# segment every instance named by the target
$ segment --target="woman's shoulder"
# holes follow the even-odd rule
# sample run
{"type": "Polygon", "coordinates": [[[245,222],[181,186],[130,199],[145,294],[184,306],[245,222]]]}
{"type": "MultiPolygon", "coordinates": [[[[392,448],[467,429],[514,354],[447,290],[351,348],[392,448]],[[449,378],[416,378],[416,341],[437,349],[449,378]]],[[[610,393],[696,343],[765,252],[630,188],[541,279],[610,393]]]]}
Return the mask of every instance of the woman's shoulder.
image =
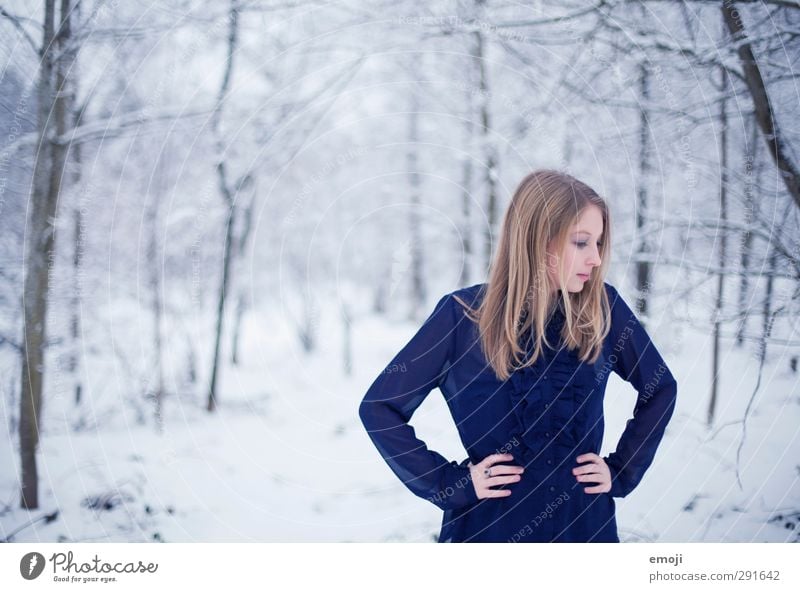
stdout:
{"type": "Polygon", "coordinates": [[[604,281],[603,283],[607,294],[610,299],[613,296],[617,296],[618,292],[616,288],[612,284],[607,281],[604,281]]]}
{"type": "Polygon", "coordinates": [[[608,298],[610,310],[620,313],[630,314],[631,309],[626,300],[615,286],[608,282],[604,281],[604,285],[608,298]]]}
{"type": "Polygon", "coordinates": [[[606,292],[610,312],[612,319],[612,323],[616,323],[618,321],[622,314],[628,312],[629,309],[625,301],[622,296],[614,285],[604,280],[604,285],[606,292]]]}
{"type": "Polygon", "coordinates": [[[619,292],[616,287],[607,282],[604,282],[605,287],[608,298],[611,320],[612,332],[617,332],[630,325],[639,323],[638,317],[633,309],[619,292]]]}
{"type": "Polygon", "coordinates": [[[460,319],[459,310],[466,315],[466,307],[476,309],[483,295],[486,284],[475,284],[470,286],[461,288],[445,293],[441,295],[425,323],[440,322],[447,320],[451,323],[456,323],[460,319]]]}
{"type": "Polygon", "coordinates": [[[450,295],[459,297],[464,298],[474,299],[480,296],[484,293],[486,288],[489,285],[485,283],[479,283],[469,286],[460,288],[450,292],[450,295]]]}
{"type": "Polygon", "coordinates": [[[447,295],[452,300],[460,304],[462,308],[465,304],[471,308],[477,308],[486,292],[487,283],[478,283],[470,286],[460,288],[453,291],[447,295]]]}

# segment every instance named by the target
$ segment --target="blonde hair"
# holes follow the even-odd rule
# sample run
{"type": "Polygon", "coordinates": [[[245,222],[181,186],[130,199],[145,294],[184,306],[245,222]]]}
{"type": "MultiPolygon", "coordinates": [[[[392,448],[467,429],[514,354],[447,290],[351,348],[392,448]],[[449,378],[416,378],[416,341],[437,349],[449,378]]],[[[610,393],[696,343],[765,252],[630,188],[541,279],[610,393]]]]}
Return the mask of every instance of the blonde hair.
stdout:
{"type": "Polygon", "coordinates": [[[488,284],[480,305],[475,310],[460,298],[456,298],[465,308],[467,316],[477,323],[483,350],[498,379],[506,380],[515,369],[535,364],[545,345],[552,348],[545,335],[546,323],[555,307],[560,306],[565,318],[560,338],[568,349],[579,348],[578,358],[593,364],[600,354],[603,342],[610,329],[608,299],[603,283],[608,268],[611,240],[609,211],[605,201],[590,187],[566,173],[553,170],[540,170],[528,174],[517,187],[504,217],[498,249],[490,270],[488,284]],[[560,254],[571,229],[583,211],[591,205],[598,206],[603,216],[603,238],[600,248],[601,264],[579,292],[569,293],[559,273],[560,298],[552,296],[547,274],[547,245],[552,242],[555,252],[560,254]],[[521,335],[534,328],[534,350],[528,362],[523,365],[518,355],[525,353],[519,342],[521,335]]]}

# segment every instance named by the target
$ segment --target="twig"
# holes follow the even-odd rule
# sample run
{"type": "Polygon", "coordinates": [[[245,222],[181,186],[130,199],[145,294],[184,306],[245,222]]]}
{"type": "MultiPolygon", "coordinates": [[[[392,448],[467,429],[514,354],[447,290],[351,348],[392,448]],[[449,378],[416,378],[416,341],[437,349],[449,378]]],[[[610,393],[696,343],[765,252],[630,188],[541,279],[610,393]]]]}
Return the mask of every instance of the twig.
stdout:
{"type": "Polygon", "coordinates": [[[742,491],[744,490],[741,480],[740,467],[741,452],[745,443],[747,432],[747,419],[760,386],[765,362],[767,347],[767,341],[774,325],[774,320],[778,313],[787,306],[784,304],[772,312],[763,338],[761,344],[759,355],[759,365],[757,381],[746,407],[744,415],[740,421],[742,426],[742,433],[736,454],[736,462],[735,471],[737,483],[742,491]]]}
{"type": "Polygon", "coordinates": [[[11,542],[14,535],[31,526],[37,522],[44,520],[46,525],[58,519],[57,518],[60,510],[56,510],[49,514],[44,514],[32,520],[13,531],[4,539],[0,542],[5,543],[11,542]]]}
{"type": "Polygon", "coordinates": [[[39,47],[30,35],[23,27],[20,21],[23,17],[18,17],[7,12],[4,8],[0,7],[0,15],[6,17],[20,32],[31,46],[34,52],[37,56],[40,55],[40,49],[39,47]]]}

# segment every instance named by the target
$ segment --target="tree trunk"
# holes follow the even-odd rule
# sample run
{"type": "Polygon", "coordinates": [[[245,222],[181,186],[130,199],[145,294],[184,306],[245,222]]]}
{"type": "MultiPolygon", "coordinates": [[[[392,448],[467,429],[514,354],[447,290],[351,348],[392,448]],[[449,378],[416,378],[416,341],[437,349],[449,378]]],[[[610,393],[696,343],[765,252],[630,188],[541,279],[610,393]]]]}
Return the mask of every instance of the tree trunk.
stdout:
{"type": "MultiPolygon", "coordinates": [[[[387,285],[391,283],[391,269],[389,269],[389,273],[386,274],[378,280],[373,296],[372,305],[372,313],[379,315],[383,315],[387,309],[387,303],[389,288],[387,285]]],[[[391,268],[391,258],[387,258],[387,262],[391,268]]]]}
{"type": "MultiPolygon", "coordinates": [[[[153,371],[154,375],[154,384],[151,388],[151,395],[154,407],[154,419],[157,433],[163,433],[163,367],[162,363],[161,314],[162,307],[160,275],[160,267],[158,257],[158,224],[157,205],[152,204],[149,223],[150,227],[150,243],[148,247],[151,277],[150,284],[152,300],[154,343],[153,362],[155,367],[153,371]]],[[[154,201],[158,200],[157,196],[154,201]]]]}
{"type": "Polygon", "coordinates": [[[309,291],[305,291],[303,299],[303,307],[301,323],[299,333],[301,344],[305,353],[309,353],[314,349],[316,340],[316,306],[313,294],[309,291]]]}
{"type": "MultiPolygon", "coordinates": [[[[472,56],[475,67],[478,73],[480,95],[481,143],[481,154],[485,161],[486,211],[487,216],[484,249],[485,256],[484,271],[490,268],[493,257],[494,234],[498,224],[498,209],[496,183],[497,171],[497,159],[495,153],[494,144],[490,137],[491,129],[491,120],[489,96],[489,85],[485,54],[484,40],[483,33],[479,30],[473,33],[474,41],[472,56]]],[[[478,5],[484,4],[479,0],[478,5]]]]}
{"type": "Polygon", "coordinates": [[[161,200],[168,190],[167,173],[167,157],[173,152],[168,148],[169,142],[165,140],[166,148],[161,152],[151,186],[153,190],[147,210],[147,225],[149,232],[149,242],[147,252],[147,261],[149,262],[151,302],[153,329],[153,379],[148,395],[152,401],[155,427],[158,434],[163,433],[164,422],[163,417],[164,384],[163,369],[162,316],[163,308],[161,274],[161,252],[159,238],[161,200]]]}
{"type": "MultiPolygon", "coordinates": [[[[744,221],[747,229],[742,237],[740,266],[743,271],[749,269],[752,248],[753,236],[749,229],[755,220],[755,201],[753,187],[755,182],[756,187],[760,186],[757,182],[760,175],[756,173],[756,166],[760,172],[760,165],[756,164],[758,156],[757,140],[758,130],[757,123],[754,118],[750,120],[751,128],[751,139],[745,155],[745,169],[744,173],[745,181],[744,195],[745,203],[745,214],[744,221]]],[[[744,335],[747,325],[748,315],[746,311],[749,309],[747,302],[750,290],[748,273],[741,273],[739,280],[739,289],[738,308],[742,315],[737,331],[736,343],[740,348],[744,341],[744,335]]]]}
{"type": "MultiPolygon", "coordinates": [[[[242,320],[247,309],[247,295],[244,289],[240,288],[238,292],[237,303],[235,313],[234,328],[232,340],[232,348],[231,361],[233,365],[238,365],[240,361],[239,347],[240,341],[242,320]]],[[[242,227],[236,250],[236,254],[238,258],[243,258],[252,226],[253,212],[255,204],[255,194],[252,194],[247,207],[243,210],[242,221],[242,227]]],[[[240,186],[240,191],[244,186],[248,186],[253,182],[250,177],[246,176],[240,186]]]]}
{"type": "Polygon", "coordinates": [[[773,308],[772,303],[774,288],[774,272],[776,268],[777,258],[777,250],[770,243],[769,248],[768,263],[765,275],[766,279],[765,293],[763,303],[762,333],[764,336],[765,341],[770,330],[770,318],[773,308]]]}
{"type": "Polygon", "coordinates": [[[636,217],[637,240],[639,256],[636,263],[636,285],[637,289],[636,310],[647,319],[648,303],[651,284],[651,266],[647,256],[650,251],[649,240],[643,231],[646,221],[645,217],[648,211],[648,185],[650,177],[649,146],[649,139],[650,133],[648,112],[644,106],[649,102],[649,73],[646,63],[642,62],[640,66],[640,75],[639,79],[641,100],[640,119],[640,163],[638,197],[636,217]]]}
{"type": "Polygon", "coordinates": [[[748,90],[753,102],[758,123],[761,128],[771,156],[777,167],[782,181],[796,205],[800,208],[800,171],[792,160],[789,147],[784,139],[782,131],[777,122],[760,69],[755,59],[750,43],[746,41],[747,37],[741,17],[741,13],[733,6],[733,2],[729,0],[722,3],[722,12],[725,23],[732,36],[734,42],[739,44],[737,50],[748,90]]]}
{"type": "MultiPolygon", "coordinates": [[[[711,391],[707,417],[707,426],[711,427],[714,421],[716,405],[718,399],[719,387],[721,348],[721,321],[724,298],[725,274],[721,272],[717,274],[717,294],[714,312],[713,325],[713,346],[711,391]]],[[[727,125],[726,100],[721,100],[720,105],[720,150],[721,154],[720,163],[719,218],[722,227],[725,227],[727,220],[727,190],[728,182],[727,125]]],[[[724,270],[727,257],[727,230],[721,230],[718,234],[720,240],[719,251],[719,268],[724,270]]],[[[726,71],[723,67],[722,72],[721,88],[723,92],[727,88],[728,82],[726,71]]]]}
{"type": "MultiPolygon", "coordinates": [[[[231,247],[233,228],[233,220],[235,209],[232,198],[228,199],[229,207],[226,222],[222,275],[219,288],[217,311],[217,317],[211,379],[207,409],[210,413],[215,410],[217,402],[216,391],[219,372],[220,359],[221,339],[223,332],[223,326],[225,303],[225,296],[228,288],[231,253],[231,247]]],[[[224,178],[224,172],[219,175],[224,178]]],[[[220,167],[224,166],[221,162],[220,167]]]]}
{"type": "Polygon", "coordinates": [[[465,152],[462,165],[462,216],[461,241],[463,256],[463,262],[459,282],[459,286],[467,286],[472,284],[473,270],[475,263],[473,250],[471,213],[472,209],[472,178],[473,174],[472,151],[474,136],[474,127],[473,120],[474,112],[473,93],[467,92],[468,107],[466,119],[463,127],[465,152]]]}
{"type": "MultiPolygon", "coordinates": [[[[83,292],[83,251],[85,247],[84,240],[84,222],[80,199],[73,209],[73,275],[72,279],[73,289],[70,299],[70,336],[68,370],[72,378],[75,407],[81,406],[83,392],[81,367],[82,363],[81,316],[81,300],[83,292]]],[[[82,123],[82,113],[76,108],[77,94],[77,66],[74,53],[70,52],[68,60],[71,65],[70,74],[67,84],[69,89],[68,102],[68,109],[73,127],[77,128],[82,123]]],[[[73,186],[77,186],[81,178],[81,147],[80,143],[75,143],[71,148],[72,162],[70,181],[73,186]]],[[[73,14],[76,22],[80,22],[81,14],[81,6],[80,2],[73,8],[73,14]]]]}
{"type": "Polygon", "coordinates": [[[207,411],[212,412],[216,409],[217,401],[217,384],[219,375],[221,342],[224,326],[224,317],[226,294],[228,289],[234,226],[236,207],[234,196],[229,185],[222,138],[220,128],[220,118],[233,73],[234,59],[238,36],[238,15],[239,9],[237,0],[231,0],[229,15],[229,28],[226,67],[212,120],[212,128],[217,136],[217,152],[218,162],[216,168],[220,192],[227,208],[227,212],[225,228],[225,239],[223,249],[223,263],[218,297],[216,325],[211,377],[207,405],[207,411]]]}
{"type": "Polygon", "coordinates": [[[80,336],[81,332],[80,321],[80,307],[82,291],[81,283],[82,279],[82,247],[83,223],[80,205],[73,209],[73,239],[73,289],[70,299],[70,348],[68,364],[68,371],[72,377],[74,396],[74,403],[77,408],[81,405],[82,397],[82,387],[80,367],[80,355],[81,347],[80,336]]]}
{"type": "Polygon", "coordinates": [[[421,225],[423,216],[421,214],[421,182],[418,168],[419,132],[419,99],[416,91],[412,88],[410,110],[408,124],[408,137],[407,166],[409,181],[409,197],[411,206],[409,210],[410,263],[411,271],[411,292],[409,318],[415,319],[419,312],[424,307],[426,300],[426,289],[424,275],[424,267],[421,225]]]}
{"type": "Polygon", "coordinates": [[[189,384],[193,386],[197,383],[197,355],[195,351],[195,345],[188,333],[186,338],[187,344],[186,378],[189,384]]]}
{"type": "MultiPolygon", "coordinates": [[[[55,17],[55,0],[46,0],[37,95],[37,121],[39,141],[34,167],[25,259],[26,272],[24,282],[23,326],[20,413],[21,507],[27,509],[39,508],[36,454],[38,448],[43,389],[48,295],[50,278],[48,265],[53,261],[55,228],[51,221],[55,220],[59,186],[63,165],[63,148],[57,148],[52,140],[53,128],[64,127],[64,99],[54,97],[54,67],[52,55],[59,44],[55,39],[54,25],[55,17]],[[58,158],[62,158],[62,165],[58,167],[58,158]]],[[[68,0],[62,0],[62,15],[69,15],[68,0]]],[[[69,33],[61,24],[59,32],[59,40],[69,33]]],[[[63,81],[63,69],[58,78],[63,81]]]]}
{"type": "Polygon", "coordinates": [[[240,292],[238,295],[236,303],[232,341],[231,364],[237,367],[240,361],[239,350],[241,331],[241,326],[246,304],[246,297],[244,293],[240,292]]]}

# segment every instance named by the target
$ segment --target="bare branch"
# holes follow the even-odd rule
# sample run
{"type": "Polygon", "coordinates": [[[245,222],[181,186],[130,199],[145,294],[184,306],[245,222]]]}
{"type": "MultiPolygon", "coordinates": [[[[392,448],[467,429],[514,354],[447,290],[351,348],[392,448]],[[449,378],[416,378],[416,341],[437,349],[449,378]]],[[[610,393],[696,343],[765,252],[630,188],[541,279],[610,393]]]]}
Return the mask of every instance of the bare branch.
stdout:
{"type": "MultiPolygon", "coordinates": [[[[737,4],[747,4],[768,5],[778,7],[794,9],[800,9],[800,2],[791,0],[736,0],[737,4]]],[[[708,5],[714,5],[718,6],[720,4],[719,0],[682,0],[682,2],[687,4],[708,5]]],[[[649,2],[660,2],[674,4],[676,0],[646,0],[649,2]]],[[[628,0],[629,2],[638,4],[642,0],[628,0]]]]}
{"type": "Polygon", "coordinates": [[[558,17],[519,21],[493,24],[493,26],[501,28],[536,26],[544,25],[559,24],[590,14],[595,13],[602,8],[609,6],[609,2],[605,0],[600,0],[592,5],[558,17]]]}
{"type": "MultiPolygon", "coordinates": [[[[60,136],[51,138],[52,143],[58,145],[73,145],[100,139],[107,139],[123,137],[128,129],[136,130],[137,126],[163,121],[185,120],[197,117],[207,117],[212,114],[213,109],[187,112],[182,110],[175,112],[165,111],[153,116],[143,116],[149,109],[128,113],[117,117],[95,121],[73,128],[60,136]]],[[[34,146],[38,139],[38,135],[34,132],[19,137],[10,147],[14,150],[34,146]]]]}
{"type": "MultiPolygon", "coordinates": [[[[795,256],[780,243],[776,241],[775,232],[735,222],[727,221],[722,221],[718,219],[692,219],[690,228],[712,229],[715,231],[729,231],[747,233],[760,238],[782,255],[794,268],[797,273],[794,277],[800,279],[800,260],[795,256]]],[[[670,227],[687,227],[687,222],[677,222],[675,223],[665,222],[663,226],[670,227]]]]}
{"type": "Polygon", "coordinates": [[[14,341],[0,334],[0,346],[6,345],[17,351],[18,353],[22,353],[22,346],[14,341]]]}
{"type": "Polygon", "coordinates": [[[0,15],[8,19],[20,32],[29,44],[35,53],[39,56],[41,51],[38,45],[23,26],[20,20],[33,20],[11,14],[4,9],[4,8],[0,6],[0,15]]]}
{"type": "Polygon", "coordinates": [[[650,262],[661,266],[666,265],[678,267],[684,270],[695,271],[704,274],[714,275],[717,274],[736,277],[746,276],[753,277],[764,277],[768,275],[775,278],[782,278],[796,281],[800,280],[800,275],[774,271],[766,272],[762,270],[757,270],[734,268],[724,268],[712,265],[702,265],[686,259],[672,258],[659,253],[637,253],[626,259],[626,262],[632,263],[641,262],[650,262]]]}
{"type": "Polygon", "coordinates": [[[54,510],[53,512],[41,515],[36,518],[30,520],[9,533],[7,537],[1,540],[0,543],[8,543],[12,541],[14,536],[23,530],[32,526],[38,522],[43,521],[47,524],[56,520],[59,514],[59,510],[54,510]]]}
{"type": "Polygon", "coordinates": [[[768,92],[758,64],[755,59],[751,45],[745,31],[741,15],[733,6],[731,0],[725,0],[722,5],[722,11],[725,23],[735,41],[740,41],[737,45],[737,51],[745,76],[745,82],[756,110],[756,119],[762,131],[770,153],[786,188],[798,207],[800,207],[800,171],[790,157],[788,148],[780,128],[777,123],[768,92]]]}

